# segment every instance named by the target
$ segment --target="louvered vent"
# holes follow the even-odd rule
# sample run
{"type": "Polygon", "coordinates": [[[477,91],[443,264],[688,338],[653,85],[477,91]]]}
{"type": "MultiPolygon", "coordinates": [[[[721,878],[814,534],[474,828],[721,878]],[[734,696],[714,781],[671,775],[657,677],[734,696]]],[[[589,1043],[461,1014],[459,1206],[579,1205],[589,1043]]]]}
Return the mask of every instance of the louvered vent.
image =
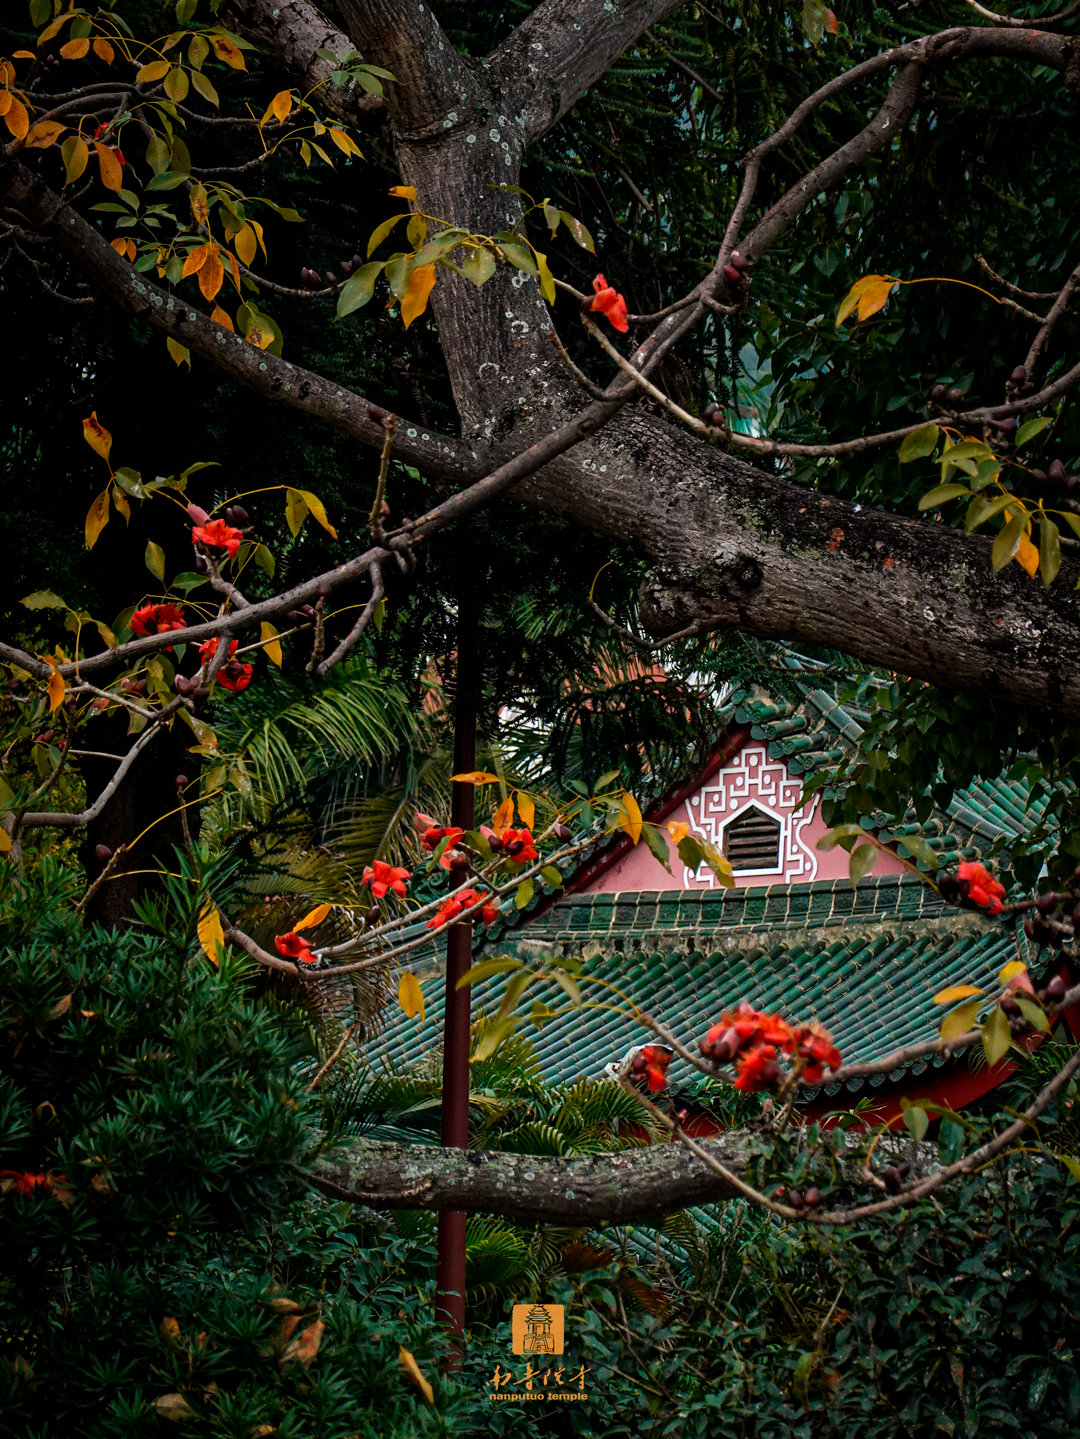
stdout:
{"type": "Polygon", "coordinates": [[[781,823],[759,808],[752,806],[725,828],[723,852],[735,871],[775,869],[779,867],[781,834],[781,823]]]}

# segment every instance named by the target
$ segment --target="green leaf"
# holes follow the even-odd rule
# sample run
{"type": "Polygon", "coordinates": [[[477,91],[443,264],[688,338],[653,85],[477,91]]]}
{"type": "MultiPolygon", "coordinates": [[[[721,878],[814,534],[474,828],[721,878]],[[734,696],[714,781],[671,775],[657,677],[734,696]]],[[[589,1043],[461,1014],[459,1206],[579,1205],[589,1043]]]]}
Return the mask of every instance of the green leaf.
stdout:
{"type": "Polygon", "coordinates": [[[983,1025],[981,1035],[983,1047],[989,1064],[994,1066],[1006,1055],[1012,1042],[1012,1037],[1007,1018],[999,1006],[995,1006],[983,1025]]]}
{"type": "Polygon", "coordinates": [[[988,486],[997,482],[1001,472],[1001,463],[996,458],[979,462],[976,467],[976,473],[971,479],[971,490],[976,491],[983,490],[988,486]]]}
{"type": "Polygon", "coordinates": [[[483,960],[474,965],[457,981],[456,988],[461,989],[480,982],[493,974],[518,970],[525,968],[520,961],[506,957],[497,957],[483,960]]]}
{"type": "Polygon", "coordinates": [[[286,497],[286,508],[285,513],[288,526],[293,537],[297,536],[308,513],[308,506],[301,492],[288,487],[286,497]]]}
{"type": "Polygon", "coordinates": [[[374,251],[391,232],[400,221],[411,218],[411,212],[403,212],[391,217],[375,228],[369,239],[366,253],[369,258],[374,251]]]}
{"type": "Polygon", "coordinates": [[[1060,1154],[1055,1155],[1063,1165],[1064,1164],[1074,1179],[1080,1182],[1080,1160],[1073,1157],[1060,1154]]]}
{"type": "Polygon", "coordinates": [[[459,267],[463,275],[478,288],[484,284],[494,274],[497,267],[495,259],[491,252],[484,248],[470,248],[459,267]]]}
{"type": "Polygon", "coordinates": [[[504,238],[500,235],[495,237],[507,260],[519,270],[532,276],[537,276],[539,272],[537,264],[532,251],[519,239],[512,237],[504,238]]]}
{"type": "Polygon", "coordinates": [[[533,878],[529,878],[521,881],[516,890],[514,902],[518,911],[526,907],[531,900],[534,892],[535,886],[533,878]]]}
{"type": "Polygon", "coordinates": [[[997,572],[1014,559],[1019,549],[1026,522],[1026,516],[1022,512],[1009,520],[996,537],[992,550],[991,559],[993,571],[997,572]]]}
{"type": "Polygon", "coordinates": [[[498,1012],[500,1016],[510,1014],[516,1007],[526,989],[532,984],[536,977],[534,972],[524,969],[510,980],[501,999],[498,1012]]]}
{"type": "Polygon", "coordinates": [[[918,509],[922,511],[938,507],[948,501],[971,494],[969,487],[958,483],[949,483],[939,485],[927,493],[919,500],[918,509]]]}
{"type": "Polygon", "coordinates": [[[20,601],[22,605],[32,610],[45,609],[69,609],[68,605],[52,591],[47,589],[34,592],[20,601]]]}
{"type": "Polygon", "coordinates": [[[384,266],[382,262],[370,262],[354,272],[350,277],[339,294],[336,311],[336,318],[341,318],[368,304],[373,295],[375,283],[384,266]]]}
{"type": "Polygon", "coordinates": [[[696,872],[704,861],[704,857],[697,841],[693,836],[688,834],[681,839],[676,847],[680,858],[689,870],[696,872]]]}
{"type": "Polygon", "coordinates": [[[45,26],[52,16],[51,0],[30,0],[30,15],[31,23],[39,28],[45,26]]]}
{"type": "Polygon", "coordinates": [[[1049,1021],[1041,1006],[1032,999],[1025,998],[1018,994],[1014,997],[1023,1016],[1037,1031],[1048,1032],[1050,1028],[1049,1021]]]}
{"type": "Polygon", "coordinates": [[[925,1136],[928,1128],[929,1118],[926,1110],[919,1106],[908,1104],[904,1107],[903,1114],[904,1122],[915,1141],[920,1142],[925,1136]]]}
{"type": "Polygon", "coordinates": [[[174,577],[169,589],[178,590],[186,594],[195,589],[208,583],[207,577],[194,572],[184,572],[174,577]]]}
{"type": "MultiPolygon", "coordinates": [[[[817,1357],[815,1350],[811,1350],[802,1352],[795,1367],[792,1377],[792,1386],[795,1397],[804,1410],[810,1410],[809,1380],[817,1357]]],[[[821,34],[825,29],[823,24],[821,34]]]]}
{"type": "Polygon", "coordinates": [[[265,545],[260,543],[256,546],[252,555],[252,561],[272,579],[276,566],[274,556],[265,545]]]}
{"type": "Polygon", "coordinates": [[[1010,505],[1016,505],[1013,495],[999,495],[988,499],[980,494],[975,497],[968,509],[964,527],[966,534],[970,534],[978,527],[1010,505]]]}
{"type": "Polygon", "coordinates": [[[537,251],[535,255],[539,275],[541,294],[545,301],[550,305],[555,304],[556,294],[554,280],[549,268],[545,254],[537,251]]]}
{"type": "Polygon", "coordinates": [[[595,253],[595,244],[591,234],[584,224],[568,212],[560,211],[559,215],[577,244],[591,253],[595,253]]]}
{"type": "Polygon", "coordinates": [[[913,835],[899,838],[897,842],[899,848],[904,850],[914,858],[918,864],[922,864],[931,869],[936,869],[939,865],[938,857],[932,847],[920,836],[913,835]]]}
{"type": "Polygon", "coordinates": [[[165,570],[165,558],[163,548],[150,540],[147,544],[144,557],[146,566],[151,573],[164,584],[165,570]]]}
{"type": "Polygon", "coordinates": [[[470,1056],[470,1063],[480,1062],[490,1057],[504,1040],[511,1036],[523,1021],[519,1017],[508,1016],[501,1019],[497,1019],[486,1024],[476,1049],[470,1056]]]}
{"type": "Polygon", "coordinates": [[[619,769],[614,769],[600,776],[595,782],[593,791],[594,795],[601,792],[614,781],[620,778],[621,772],[619,769]]]}
{"type": "Polygon", "coordinates": [[[903,464],[931,455],[936,447],[940,434],[939,426],[934,423],[929,423],[907,435],[902,442],[899,451],[899,463],[903,464]]]}
{"type": "Polygon", "coordinates": [[[149,191],[171,190],[184,183],[189,177],[187,173],[180,171],[163,171],[154,175],[147,183],[145,188],[149,191]]]}
{"type": "Polygon", "coordinates": [[[1016,449],[1025,444],[1053,423],[1053,417],[1040,417],[1027,420],[1020,427],[1016,436],[1015,445],[1016,449]]]}
{"type": "Polygon", "coordinates": [[[582,1001],[580,987],[572,976],[561,969],[551,970],[551,976],[570,998],[575,1007],[580,1008],[582,1001]]]}
{"type": "Polygon", "coordinates": [[[659,828],[646,822],[642,828],[642,837],[654,857],[671,873],[670,854],[667,838],[659,828]]]}
{"type": "Polygon", "coordinates": [[[548,885],[555,889],[563,889],[563,878],[561,872],[553,865],[546,866],[540,871],[541,875],[548,885]]]}
{"type": "Polygon", "coordinates": [[[961,1005],[944,1016],[940,1026],[940,1038],[943,1044],[952,1043],[962,1035],[968,1033],[974,1026],[977,1013],[982,1003],[982,999],[978,998],[961,1005]]]}
{"type": "Polygon", "coordinates": [[[880,852],[875,844],[868,841],[855,846],[851,852],[849,860],[849,878],[853,881],[857,881],[870,873],[875,866],[880,852]]]}
{"type": "Polygon", "coordinates": [[[1060,533],[1054,522],[1043,513],[1040,517],[1040,543],[1039,572],[1045,586],[1050,586],[1060,571],[1061,559],[1060,533]]]}
{"type": "Polygon", "coordinates": [[[816,848],[821,851],[828,851],[846,839],[856,839],[866,833],[864,829],[860,824],[848,823],[836,826],[817,841],[816,848]]]}
{"type": "Polygon", "coordinates": [[[535,1028],[541,1029],[551,1018],[555,1017],[555,1010],[545,1003],[538,1000],[534,1002],[530,1014],[530,1020],[535,1028]]]}

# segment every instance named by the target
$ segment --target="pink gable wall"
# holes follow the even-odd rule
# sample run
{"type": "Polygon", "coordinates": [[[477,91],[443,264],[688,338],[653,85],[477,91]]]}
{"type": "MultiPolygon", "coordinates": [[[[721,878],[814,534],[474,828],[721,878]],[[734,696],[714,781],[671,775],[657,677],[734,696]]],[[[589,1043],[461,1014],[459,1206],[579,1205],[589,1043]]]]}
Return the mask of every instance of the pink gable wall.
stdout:
{"type": "MultiPolygon", "coordinates": [[[[813,796],[805,809],[795,810],[803,784],[801,778],[790,774],[783,760],[769,760],[765,745],[751,740],[696,792],[666,817],[664,823],[679,822],[689,824],[691,831],[721,847],[724,825],[752,804],[774,816],[782,825],[781,863],[775,870],[736,872],[736,887],[742,887],[848,878],[848,853],[840,848],[818,852],[816,842],[828,831],[819,814],[819,796],[813,796]]],[[[641,843],[585,888],[589,892],[714,888],[718,882],[706,866],[696,875],[686,869],[672,849],[671,875],[641,843]]],[[[891,853],[880,856],[873,874],[902,873],[906,867],[891,853]]]]}

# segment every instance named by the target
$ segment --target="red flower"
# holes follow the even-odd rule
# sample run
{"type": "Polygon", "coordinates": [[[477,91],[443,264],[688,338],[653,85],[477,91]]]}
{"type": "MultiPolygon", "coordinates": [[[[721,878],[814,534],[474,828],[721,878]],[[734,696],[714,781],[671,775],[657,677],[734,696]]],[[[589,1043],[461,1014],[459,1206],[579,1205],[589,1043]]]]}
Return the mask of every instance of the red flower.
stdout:
{"type": "Polygon", "coordinates": [[[275,937],[275,944],[278,951],[283,957],[294,960],[298,960],[302,963],[312,965],[318,964],[318,958],[310,949],[305,939],[294,931],[275,937]]]}
{"type": "Polygon", "coordinates": [[[593,281],[595,295],[588,307],[590,310],[604,314],[617,331],[624,333],[628,332],[627,307],[624,297],[610,286],[603,275],[599,274],[593,281]]]}
{"type": "Polygon", "coordinates": [[[441,927],[468,909],[478,911],[478,916],[484,924],[492,924],[499,914],[499,907],[486,892],[470,889],[465,889],[447,897],[440,905],[434,916],[427,922],[426,927],[432,929],[441,927]]]}
{"type": "Polygon", "coordinates": [[[776,1062],[777,1050],[772,1044],[760,1043],[752,1046],[743,1053],[736,1062],[738,1076],[733,1086],[747,1092],[757,1092],[774,1086],[783,1076],[783,1072],[776,1062]]]}
{"type": "Polygon", "coordinates": [[[141,636],[183,629],[187,626],[182,611],[175,603],[168,603],[146,605],[136,610],[130,621],[130,628],[134,634],[141,636]]]}
{"type": "Polygon", "coordinates": [[[797,1026],[794,1031],[792,1052],[805,1062],[801,1078],[810,1083],[816,1083],[821,1080],[826,1070],[837,1070],[842,1062],[840,1053],[833,1044],[828,1031],[816,1021],[797,1026]]]}
{"type": "Polygon", "coordinates": [[[372,865],[364,870],[362,877],[362,884],[370,883],[373,898],[382,899],[390,889],[400,896],[405,897],[406,885],[412,874],[406,868],[394,867],[383,861],[375,860],[372,865]]]}
{"type": "Polygon", "coordinates": [[[1005,897],[1005,887],[996,880],[981,863],[964,861],[958,867],[957,876],[959,880],[968,882],[968,899],[977,906],[985,908],[994,916],[1002,911],[1001,899],[1005,897]]]}
{"type": "Polygon", "coordinates": [[[10,1186],[17,1195],[31,1195],[35,1189],[41,1187],[49,1187],[51,1182],[49,1174],[35,1174],[10,1170],[2,1170],[0,1174],[0,1181],[11,1179],[14,1183],[10,1186]]]}
{"type": "Polygon", "coordinates": [[[425,830],[422,835],[422,842],[429,851],[434,851],[445,837],[451,841],[448,849],[464,834],[464,830],[460,828],[448,828],[433,825],[425,830]]]}
{"type": "Polygon", "coordinates": [[[505,829],[502,835],[503,850],[512,861],[523,864],[534,862],[539,857],[534,845],[533,837],[528,829],[505,829]]]}
{"type": "MultiPolygon", "coordinates": [[[[232,640],[230,644],[229,661],[218,674],[217,678],[222,687],[233,692],[239,692],[245,689],[251,681],[253,673],[253,666],[233,659],[238,647],[238,641],[232,640]]],[[[216,637],[203,643],[199,648],[200,655],[207,664],[216,653],[218,641],[216,637]]]]}
{"type": "Polygon", "coordinates": [[[673,1052],[665,1047],[656,1045],[647,1045],[642,1048],[641,1054],[646,1062],[646,1071],[648,1075],[648,1087],[650,1091],[655,1092],[665,1088],[667,1082],[666,1071],[673,1057],[673,1052]]]}
{"type": "Polygon", "coordinates": [[[208,520],[205,524],[193,527],[192,533],[193,541],[208,546],[226,549],[230,559],[235,557],[243,538],[241,530],[228,526],[222,519],[208,520]]]}
{"type": "Polygon", "coordinates": [[[708,1031],[704,1044],[710,1048],[719,1045],[727,1047],[728,1052],[719,1062],[732,1058],[740,1049],[752,1044],[763,1043],[787,1048],[792,1042],[792,1029],[778,1014],[770,1015],[757,1011],[744,1000],[736,1010],[724,1013],[719,1022],[708,1031]]]}

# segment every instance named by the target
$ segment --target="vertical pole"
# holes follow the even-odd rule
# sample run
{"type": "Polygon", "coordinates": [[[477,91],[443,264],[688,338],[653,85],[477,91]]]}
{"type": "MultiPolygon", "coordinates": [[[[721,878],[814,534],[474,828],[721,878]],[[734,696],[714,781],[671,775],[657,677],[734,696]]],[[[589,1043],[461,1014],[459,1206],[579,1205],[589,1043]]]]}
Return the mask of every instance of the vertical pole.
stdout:
{"type": "MultiPolygon", "coordinates": [[[[463,923],[449,928],[447,938],[441,1138],[444,1147],[468,1147],[469,1103],[470,989],[457,989],[457,982],[472,964],[472,923],[463,923]]],[[[475,770],[478,687],[477,616],[473,606],[463,601],[459,609],[457,644],[454,749],[454,774],[475,770]]],[[[440,1211],[438,1219],[437,1316],[458,1340],[464,1335],[465,1289],[466,1211],[440,1211]]],[[[467,830],[475,827],[475,790],[472,784],[452,784],[451,825],[467,830]]]]}

